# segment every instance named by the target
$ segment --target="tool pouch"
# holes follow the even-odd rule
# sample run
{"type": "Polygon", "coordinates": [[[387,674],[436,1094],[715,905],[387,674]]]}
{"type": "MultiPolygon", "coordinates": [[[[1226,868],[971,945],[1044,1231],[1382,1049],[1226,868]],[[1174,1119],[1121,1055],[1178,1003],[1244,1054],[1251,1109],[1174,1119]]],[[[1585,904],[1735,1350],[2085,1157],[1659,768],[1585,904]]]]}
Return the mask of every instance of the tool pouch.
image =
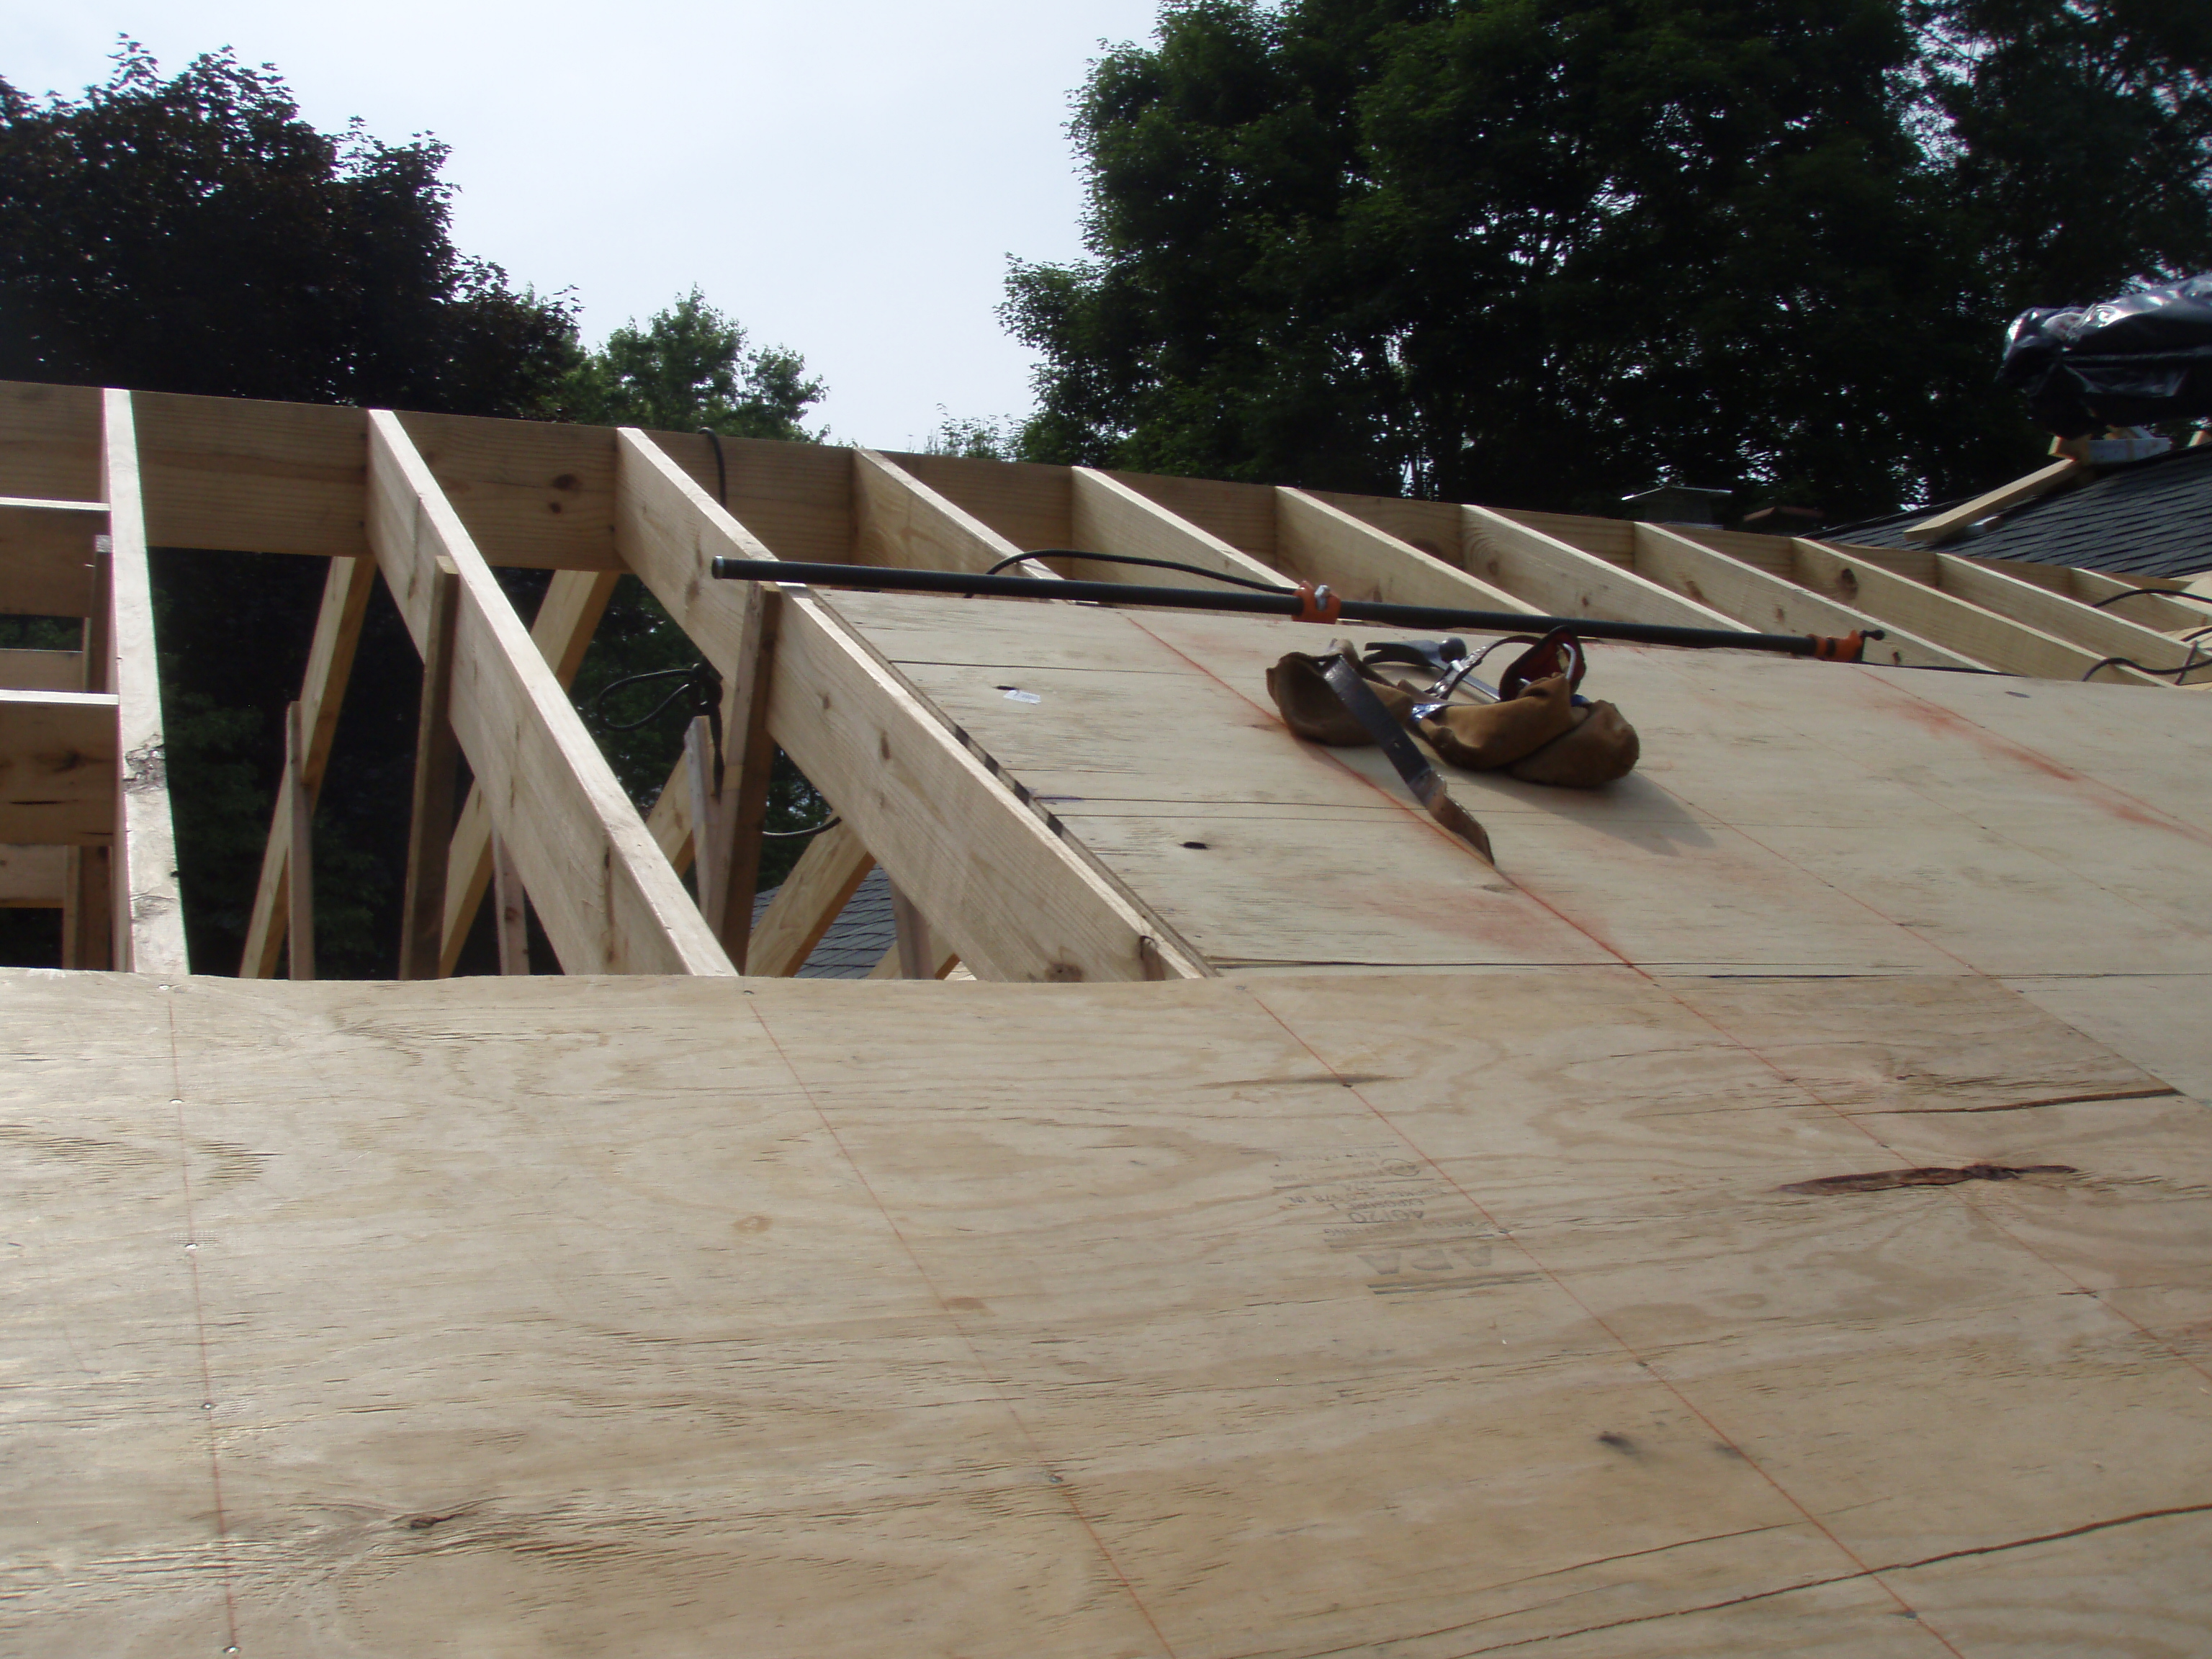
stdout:
{"type": "Polygon", "coordinates": [[[1578,719],[1571,728],[1510,766],[1510,775],[1530,782],[1573,787],[1595,787],[1626,775],[1637,763],[1641,750],[1638,734],[1610,702],[1599,702],[1571,711],[1578,719]]]}
{"type": "MultiPolygon", "coordinates": [[[[1640,757],[1638,735],[1610,702],[1575,705],[1569,678],[1557,675],[1528,684],[1516,698],[1493,704],[1448,704],[1417,722],[1411,721],[1415,696],[1358,660],[1353,646],[1341,641],[1337,653],[1352,661],[1394,720],[1412,726],[1447,763],[1479,770],[1506,769],[1523,781],[1562,787],[1595,787],[1628,774],[1640,757]]],[[[1302,739],[1334,746],[1364,746],[1375,741],[1323,677],[1329,658],[1289,653],[1267,672],[1267,687],[1286,726],[1302,739]]]]}
{"type": "Polygon", "coordinates": [[[1561,675],[1530,684],[1518,697],[1491,704],[1446,703],[1416,722],[1415,729],[1444,762],[1471,769],[1486,770],[1511,765],[1575,728],[1577,713],[1568,680],[1561,675]]]}
{"type": "MultiPolygon", "coordinates": [[[[1285,722],[1296,735],[1307,740],[1333,746],[1363,746],[1375,741],[1330,687],[1323,675],[1328,658],[1289,653],[1267,672],[1267,687],[1285,722]]],[[[1347,643],[1337,653],[1352,660],[1395,720],[1407,723],[1414,701],[1411,694],[1358,663],[1356,653],[1347,643]]]]}

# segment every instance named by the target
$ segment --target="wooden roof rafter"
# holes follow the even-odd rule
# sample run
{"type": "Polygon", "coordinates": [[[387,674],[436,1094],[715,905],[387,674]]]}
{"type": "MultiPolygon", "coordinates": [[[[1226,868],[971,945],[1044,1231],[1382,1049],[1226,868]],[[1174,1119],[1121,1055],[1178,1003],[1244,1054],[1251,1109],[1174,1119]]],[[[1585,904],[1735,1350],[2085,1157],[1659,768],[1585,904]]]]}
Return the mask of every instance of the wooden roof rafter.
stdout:
{"type": "Polygon", "coordinates": [[[398,418],[380,410],[369,414],[368,540],[418,649],[428,650],[439,561],[450,561],[459,583],[452,708],[455,732],[485,796],[494,830],[508,847],[563,967],[571,972],[732,973],[735,971],[653,840],[398,418]]]}
{"type": "MultiPolygon", "coordinates": [[[[1207,971],[1200,959],[1027,806],[895,671],[811,593],[787,588],[776,647],[769,724],[776,740],[980,977],[1073,981],[1201,976],[1207,971]]],[[[707,571],[712,557],[769,558],[775,556],[640,430],[622,430],[617,484],[617,537],[626,562],[718,668],[737,661],[744,614],[744,585],[714,583],[707,571]]]]}

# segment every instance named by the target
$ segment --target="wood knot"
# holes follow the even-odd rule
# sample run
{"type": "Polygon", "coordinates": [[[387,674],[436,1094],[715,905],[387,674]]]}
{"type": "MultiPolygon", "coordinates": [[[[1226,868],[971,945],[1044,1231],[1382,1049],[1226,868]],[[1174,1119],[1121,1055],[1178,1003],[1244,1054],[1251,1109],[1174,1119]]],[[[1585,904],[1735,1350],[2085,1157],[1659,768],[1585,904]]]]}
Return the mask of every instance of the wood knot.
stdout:
{"type": "Polygon", "coordinates": [[[1784,1185],[1777,1190],[1795,1194],[1831,1195],[1881,1191],[1908,1187],[1947,1186],[1974,1181],[2008,1181],[2026,1178],[2070,1176],[2080,1173],[2075,1167],[2058,1164],[2018,1166],[1976,1164],[1959,1167],[1931,1166],[1834,1176],[1784,1185]]]}

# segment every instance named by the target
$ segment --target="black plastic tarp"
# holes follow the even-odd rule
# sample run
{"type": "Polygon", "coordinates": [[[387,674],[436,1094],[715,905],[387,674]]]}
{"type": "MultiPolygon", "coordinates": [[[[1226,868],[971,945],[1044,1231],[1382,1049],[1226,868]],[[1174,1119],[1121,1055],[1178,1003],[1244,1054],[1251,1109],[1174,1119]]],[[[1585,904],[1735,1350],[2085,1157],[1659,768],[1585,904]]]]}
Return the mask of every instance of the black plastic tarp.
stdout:
{"type": "Polygon", "coordinates": [[[2081,437],[2106,428],[2212,416],[2212,273],[2125,295],[2087,307],[2030,309],[2012,323],[1998,381],[2025,390],[2035,418],[2061,437],[2081,437]]]}

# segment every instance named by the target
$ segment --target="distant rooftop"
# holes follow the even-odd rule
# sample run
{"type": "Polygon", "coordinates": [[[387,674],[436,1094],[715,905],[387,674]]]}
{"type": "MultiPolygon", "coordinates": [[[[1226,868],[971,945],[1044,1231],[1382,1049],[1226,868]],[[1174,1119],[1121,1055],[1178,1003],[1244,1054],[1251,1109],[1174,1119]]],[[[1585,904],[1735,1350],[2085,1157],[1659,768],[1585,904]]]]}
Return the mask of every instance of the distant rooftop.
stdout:
{"type": "MultiPolygon", "coordinates": [[[[2197,447],[2105,470],[2092,482],[2027,501],[1944,545],[1944,550],[1977,556],[2063,565],[2115,574],[2179,578],[2212,569],[2212,447],[2197,447]]],[[[1823,539],[1877,546],[1909,546],[1905,529],[1942,509],[1937,506],[1821,532],[1823,539]]]]}
{"type": "Polygon", "coordinates": [[[1733,491],[1668,483],[1622,499],[1624,506],[1631,509],[1634,517],[1650,521],[1707,525],[1717,525],[1716,508],[1732,497],[1733,491]]]}
{"type": "MultiPolygon", "coordinates": [[[[797,974],[798,978],[865,980],[896,944],[896,935],[889,878],[879,866],[872,870],[797,974]]],[[[755,899],[753,919],[757,926],[780,888],[760,892],[755,899]]]]}

